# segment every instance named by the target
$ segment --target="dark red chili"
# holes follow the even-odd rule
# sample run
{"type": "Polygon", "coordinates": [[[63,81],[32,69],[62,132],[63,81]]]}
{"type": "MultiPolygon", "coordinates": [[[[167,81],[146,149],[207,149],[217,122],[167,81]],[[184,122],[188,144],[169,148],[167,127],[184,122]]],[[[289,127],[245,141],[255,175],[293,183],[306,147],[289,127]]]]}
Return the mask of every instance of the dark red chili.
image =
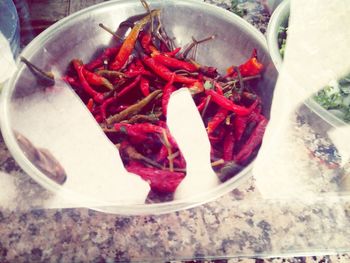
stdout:
{"type": "Polygon", "coordinates": [[[105,78],[101,76],[87,70],[83,67],[83,73],[87,81],[90,85],[103,86],[110,90],[113,90],[113,85],[105,78]]]}
{"type": "Polygon", "coordinates": [[[261,144],[263,137],[268,121],[266,118],[262,118],[253,131],[248,139],[242,147],[242,148],[234,158],[234,160],[238,163],[242,163],[247,160],[255,149],[257,147],[261,144]]]}
{"type": "Polygon", "coordinates": [[[100,111],[101,115],[104,121],[107,117],[107,108],[112,104],[117,102],[117,98],[113,97],[111,97],[107,99],[101,104],[100,111]]]}
{"type": "Polygon", "coordinates": [[[152,43],[152,36],[150,32],[144,32],[142,36],[141,37],[141,45],[146,52],[149,53],[151,52],[150,47],[150,46],[152,43]]]}
{"type": "Polygon", "coordinates": [[[239,116],[245,116],[250,114],[251,110],[246,108],[245,107],[234,104],[231,100],[228,99],[224,96],[219,94],[213,90],[206,90],[206,94],[211,96],[213,102],[226,109],[233,112],[239,116]]]}
{"type": "Polygon", "coordinates": [[[148,96],[150,93],[150,84],[148,79],[144,77],[141,77],[140,82],[140,89],[142,93],[144,96],[148,96]]]}
{"type": "Polygon", "coordinates": [[[205,96],[197,106],[198,111],[201,112],[202,112],[202,111],[204,108],[207,102],[207,98],[205,96]]]}
{"type": "Polygon", "coordinates": [[[163,54],[167,56],[172,57],[176,56],[177,52],[178,54],[181,49],[181,47],[177,47],[179,48],[176,48],[172,51],[167,52],[163,53],[163,54]]]}
{"type": "Polygon", "coordinates": [[[243,134],[245,129],[246,129],[248,121],[248,117],[236,116],[235,115],[233,123],[234,127],[234,136],[236,141],[239,141],[241,138],[243,134]]]}
{"type": "Polygon", "coordinates": [[[224,95],[223,90],[223,89],[219,83],[215,81],[214,82],[214,86],[216,90],[216,92],[220,95],[224,95]]]}
{"type": "Polygon", "coordinates": [[[92,112],[94,104],[94,102],[92,98],[91,97],[88,101],[87,105],[86,106],[90,112],[92,112]]]}
{"type": "Polygon", "coordinates": [[[139,82],[141,78],[141,75],[138,75],[132,83],[131,83],[127,86],[122,89],[117,95],[118,99],[119,98],[123,96],[129,92],[129,91],[135,87],[136,87],[139,82]]]}
{"type": "Polygon", "coordinates": [[[146,133],[138,131],[132,128],[133,127],[131,124],[123,123],[115,123],[114,126],[115,131],[124,133],[131,137],[135,140],[136,138],[137,142],[143,142],[147,140],[148,138],[146,133]]]}
{"type": "Polygon", "coordinates": [[[167,114],[167,108],[170,97],[172,93],[175,89],[175,87],[173,85],[175,74],[173,74],[171,78],[165,86],[164,86],[163,90],[162,103],[162,108],[163,114],[166,118],[167,114]]]}
{"type": "Polygon", "coordinates": [[[170,68],[177,69],[183,69],[189,72],[193,72],[197,71],[197,67],[194,64],[184,61],[171,57],[160,54],[157,54],[153,56],[154,60],[155,60],[159,63],[170,68]]]}
{"type": "Polygon", "coordinates": [[[109,47],[111,48],[106,48],[100,56],[94,60],[89,63],[85,65],[85,68],[90,71],[92,71],[99,67],[103,65],[104,61],[105,60],[109,60],[118,53],[120,47],[109,47]]]}
{"type": "Polygon", "coordinates": [[[225,120],[228,115],[228,110],[224,108],[220,108],[210,121],[208,124],[207,131],[209,135],[214,132],[215,129],[225,120]]]}
{"type": "Polygon", "coordinates": [[[226,135],[224,139],[223,150],[223,157],[224,161],[231,161],[233,158],[233,151],[235,143],[235,139],[234,132],[231,130],[229,130],[226,135]]]}
{"type": "MultiPolygon", "coordinates": [[[[143,60],[144,63],[157,75],[163,79],[167,81],[169,81],[174,73],[170,71],[167,67],[161,64],[154,60],[154,58],[146,57],[144,57],[143,60]]],[[[175,74],[174,78],[174,82],[179,82],[185,84],[192,84],[196,82],[198,80],[184,76],[178,75],[175,74]]]]}
{"type": "MultiPolygon", "coordinates": [[[[260,74],[264,68],[262,63],[259,62],[256,56],[256,52],[253,51],[252,57],[244,63],[239,66],[238,68],[240,73],[241,73],[242,77],[252,76],[260,74]]],[[[232,76],[236,76],[237,74],[234,68],[234,66],[232,66],[227,69],[227,73],[232,76]]]]}
{"type": "Polygon", "coordinates": [[[152,190],[157,192],[164,193],[173,193],[176,189],[185,176],[185,174],[181,172],[173,172],[152,168],[147,168],[142,165],[135,165],[135,162],[126,166],[127,171],[139,175],[143,179],[149,183],[152,190]]]}
{"type": "Polygon", "coordinates": [[[83,90],[93,98],[95,102],[101,103],[104,99],[104,95],[94,90],[86,80],[83,73],[83,67],[80,62],[79,60],[73,60],[73,64],[78,74],[79,79],[82,86],[83,90]]]}
{"type": "Polygon", "coordinates": [[[66,75],[62,77],[62,80],[69,84],[73,86],[73,87],[80,88],[81,86],[79,82],[76,78],[66,75]]]}

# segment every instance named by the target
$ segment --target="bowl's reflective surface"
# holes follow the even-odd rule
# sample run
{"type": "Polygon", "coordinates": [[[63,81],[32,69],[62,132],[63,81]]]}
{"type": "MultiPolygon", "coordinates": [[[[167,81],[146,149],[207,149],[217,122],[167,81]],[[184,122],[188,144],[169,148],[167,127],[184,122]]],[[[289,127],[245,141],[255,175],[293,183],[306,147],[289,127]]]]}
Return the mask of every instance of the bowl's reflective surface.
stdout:
{"type": "MultiPolygon", "coordinates": [[[[200,39],[215,34],[215,40],[198,47],[197,53],[198,61],[203,64],[215,66],[223,73],[227,67],[233,64],[241,64],[250,56],[253,49],[257,49],[259,58],[265,66],[264,76],[259,84],[259,94],[263,101],[265,115],[269,117],[269,111],[271,104],[277,73],[268,53],[263,35],[249,24],[237,16],[222,9],[196,1],[179,0],[150,2],[152,8],[163,8],[163,22],[168,34],[175,37],[175,41],[178,46],[183,46],[191,41],[192,36],[200,39]]],[[[27,46],[22,55],[37,65],[47,70],[54,70],[58,76],[62,76],[72,58],[81,58],[84,62],[93,58],[97,49],[101,49],[114,43],[110,35],[99,28],[98,24],[102,23],[116,29],[121,22],[133,16],[146,13],[138,0],[132,1],[126,1],[107,2],[81,11],[66,18],[47,29],[27,46]]],[[[3,93],[1,109],[3,114],[1,121],[3,134],[6,142],[15,159],[29,175],[45,187],[54,192],[62,192],[62,187],[49,179],[32,163],[28,160],[19,146],[12,129],[11,117],[14,113],[10,109],[12,103],[24,96],[29,96],[36,92],[45,92],[35,88],[35,79],[21,64],[14,77],[10,80],[3,93]]],[[[233,189],[244,179],[250,176],[249,173],[252,163],[234,177],[212,190],[189,199],[179,200],[157,204],[140,204],[124,206],[120,204],[110,204],[98,209],[110,212],[134,214],[143,213],[163,213],[186,208],[205,202],[224,194],[233,189]]],[[[84,197],[70,193],[69,198],[75,199],[84,197]]]]}

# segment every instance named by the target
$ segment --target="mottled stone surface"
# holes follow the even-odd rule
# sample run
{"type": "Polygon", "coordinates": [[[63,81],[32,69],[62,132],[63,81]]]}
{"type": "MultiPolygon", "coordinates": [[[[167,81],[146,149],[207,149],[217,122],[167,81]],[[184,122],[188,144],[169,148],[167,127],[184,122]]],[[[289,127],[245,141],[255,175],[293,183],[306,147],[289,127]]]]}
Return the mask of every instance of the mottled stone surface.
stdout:
{"type": "MultiPolygon", "coordinates": [[[[15,202],[0,202],[0,262],[76,262],[157,261],[197,260],[196,262],[299,262],[350,262],[349,254],[341,254],[348,251],[350,246],[350,204],[346,197],[341,196],[340,183],[346,174],[345,170],[339,168],[340,158],[326,135],[327,126],[303,107],[298,114],[296,132],[310,157],[308,164],[317,176],[311,180],[320,195],[319,200],[277,200],[267,200],[262,198],[252,178],[241,184],[238,188],[216,200],[198,207],[165,215],[129,216],[120,216],[98,212],[84,208],[74,209],[33,209],[52,194],[42,188],[20,169],[9,153],[1,137],[0,140],[0,180],[4,191],[7,183],[15,187],[15,202]],[[254,259],[254,257],[275,257],[268,259],[254,259]],[[338,255],[326,256],[338,252],[338,255]],[[316,255],[306,257],[300,255],[316,255]],[[285,258],[275,258],[281,255],[285,258]]],[[[238,13],[264,33],[269,16],[262,5],[257,1],[249,0],[207,0],[205,1],[238,13]]],[[[100,1],[79,1],[81,7],[100,1]]],[[[63,9],[68,10],[77,5],[75,0],[75,4],[63,9]]],[[[34,5],[39,5],[41,1],[36,1],[34,5]]],[[[63,5],[71,1],[61,1],[63,5]]],[[[36,15],[40,14],[36,8],[36,15]]]]}

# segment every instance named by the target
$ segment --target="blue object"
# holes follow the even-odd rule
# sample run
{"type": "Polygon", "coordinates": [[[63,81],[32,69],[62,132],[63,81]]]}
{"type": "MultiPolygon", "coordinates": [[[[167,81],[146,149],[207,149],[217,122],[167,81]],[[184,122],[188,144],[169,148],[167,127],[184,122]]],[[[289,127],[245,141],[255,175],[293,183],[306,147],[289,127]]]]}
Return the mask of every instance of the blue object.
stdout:
{"type": "Polygon", "coordinates": [[[12,0],[0,0],[0,30],[5,37],[8,41],[10,45],[12,52],[15,58],[17,56],[20,48],[19,45],[20,32],[19,31],[19,21],[18,16],[15,5],[14,4],[12,0]]]}

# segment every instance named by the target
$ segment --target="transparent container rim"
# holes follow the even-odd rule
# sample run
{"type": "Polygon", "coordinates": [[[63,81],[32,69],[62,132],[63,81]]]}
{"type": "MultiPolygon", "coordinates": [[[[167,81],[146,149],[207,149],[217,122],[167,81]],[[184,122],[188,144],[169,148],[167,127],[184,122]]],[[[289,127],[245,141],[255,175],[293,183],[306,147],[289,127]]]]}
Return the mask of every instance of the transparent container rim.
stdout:
{"type": "MultiPolygon", "coordinates": [[[[231,191],[253,175],[251,172],[254,162],[254,160],[236,175],[230,179],[209,191],[187,198],[162,203],[144,204],[127,204],[127,205],[105,202],[97,207],[93,206],[81,205],[84,207],[95,210],[110,213],[130,215],[153,214],[163,214],[191,208],[214,200],[231,191]]],[[[86,198],[62,187],[50,179],[28,160],[18,144],[11,126],[10,114],[9,111],[11,98],[15,82],[23,66],[19,66],[16,73],[13,76],[6,84],[1,95],[0,111],[1,115],[0,121],[2,133],[6,144],[13,157],[26,173],[30,175],[34,180],[45,188],[64,197],[73,202],[75,199],[77,204],[86,203],[86,198]]],[[[33,41],[24,48],[22,55],[27,56],[30,60],[30,55],[35,49],[34,47],[43,43],[46,39],[50,38],[51,32],[55,31],[73,19],[87,13],[96,8],[107,7],[113,5],[117,2],[127,4],[133,2],[128,0],[116,0],[98,4],[82,10],[70,15],[57,22],[38,35],[33,41]]],[[[226,18],[234,20],[252,34],[256,36],[262,47],[267,51],[267,46],[266,39],[260,31],[238,16],[222,8],[194,0],[177,0],[176,3],[189,4],[194,4],[209,8],[214,12],[226,18]]],[[[163,3],[163,0],[158,0],[151,3],[163,3]]],[[[17,59],[17,65],[19,65],[19,59],[17,59]]]]}

